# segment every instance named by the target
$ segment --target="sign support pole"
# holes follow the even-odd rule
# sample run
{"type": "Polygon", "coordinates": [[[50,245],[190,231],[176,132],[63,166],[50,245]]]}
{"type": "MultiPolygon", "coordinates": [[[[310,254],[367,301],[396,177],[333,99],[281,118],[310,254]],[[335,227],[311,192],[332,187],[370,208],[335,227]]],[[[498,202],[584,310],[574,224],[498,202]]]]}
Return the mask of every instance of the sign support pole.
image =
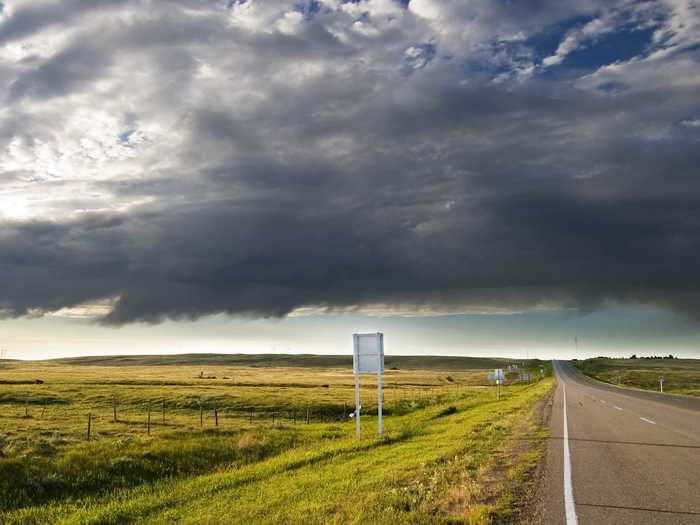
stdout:
{"type": "Polygon", "coordinates": [[[379,435],[383,435],[382,407],[383,398],[382,391],[382,375],[380,370],[377,374],[378,402],[378,431],[379,435]]]}
{"type": "Polygon", "coordinates": [[[356,431],[356,438],[360,439],[361,435],[360,416],[360,377],[358,373],[355,373],[355,409],[356,431]]]}
{"type": "Polygon", "coordinates": [[[356,437],[359,441],[361,437],[360,410],[360,382],[359,359],[358,355],[359,349],[359,338],[357,334],[353,334],[354,350],[354,364],[355,386],[355,409],[356,431],[356,437]]]}

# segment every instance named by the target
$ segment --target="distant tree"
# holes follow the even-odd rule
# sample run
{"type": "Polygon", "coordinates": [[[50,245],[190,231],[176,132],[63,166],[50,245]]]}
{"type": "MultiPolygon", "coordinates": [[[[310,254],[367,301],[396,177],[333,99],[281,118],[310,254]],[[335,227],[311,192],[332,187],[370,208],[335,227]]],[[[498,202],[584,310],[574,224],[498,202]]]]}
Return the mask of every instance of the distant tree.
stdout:
{"type": "Polygon", "coordinates": [[[632,359],[637,359],[637,358],[636,354],[634,354],[629,358],[632,359]]]}
{"type": "Polygon", "coordinates": [[[674,359],[674,356],[671,354],[669,354],[668,357],[668,359],[674,359]]]}

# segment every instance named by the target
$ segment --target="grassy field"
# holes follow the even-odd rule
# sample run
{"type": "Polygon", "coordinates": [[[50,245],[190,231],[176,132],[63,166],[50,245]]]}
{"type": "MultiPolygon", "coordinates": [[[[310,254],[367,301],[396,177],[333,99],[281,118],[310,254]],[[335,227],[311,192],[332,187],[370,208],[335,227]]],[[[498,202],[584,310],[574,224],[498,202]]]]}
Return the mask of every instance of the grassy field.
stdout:
{"type": "Polygon", "coordinates": [[[579,361],[574,361],[574,365],[585,374],[602,381],[623,386],[649,390],[659,390],[659,376],[664,376],[664,392],[687,395],[700,396],[700,360],[692,359],[647,359],[641,358],[629,359],[595,358],[579,361]]]}
{"type": "MultiPolygon", "coordinates": [[[[495,361],[461,358],[393,358],[384,377],[385,436],[376,437],[376,388],[372,377],[363,378],[363,440],[354,440],[354,422],[348,417],[353,406],[354,380],[346,358],[303,356],[263,356],[257,361],[249,356],[177,356],[172,361],[153,356],[32,362],[4,361],[0,366],[0,523],[362,523],[488,523],[516,518],[544,439],[538,408],[553,386],[550,376],[531,384],[517,382],[513,372],[498,401],[494,388],[486,383],[486,371],[495,361]]],[[[506,367],[510,362],[499,360],[495,366],[506,367]]],[[[528,362],[536,371],[542,363],[528,362]]]]}

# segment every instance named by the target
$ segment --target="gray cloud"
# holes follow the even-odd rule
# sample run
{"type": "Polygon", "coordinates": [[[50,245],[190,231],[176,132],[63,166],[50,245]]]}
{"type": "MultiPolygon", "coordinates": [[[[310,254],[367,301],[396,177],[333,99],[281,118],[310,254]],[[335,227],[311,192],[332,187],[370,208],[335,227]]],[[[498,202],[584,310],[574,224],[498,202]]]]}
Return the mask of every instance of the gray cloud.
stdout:
{"type": "MultiPolygon", "coordinates": [[[[110,16],[60,4],[28,3],[27,14],[18,9],[0,22],[5,51],[0,56],[6,109],[0,133],[0,310],[7,316],[33,315],[107,298],[117,299],[105,322],[115,324],[192,318],[221,312],[254,317],[282,316],[302,307],[341,309],[378,305],[452,311],[462,309],[595,308],[610,301],[660,306],[696,316],[700,313],[700,284],[695,274],[700,260],[700,187],[694,175],[700,160],[698,127],[679,124],[696,119],[700,80],[688,65],[699,57],[693,49],[659,58],[660,48],[632,61],[570,72],[544,73],[522,61],[545,55],[535,37],[558,26],[563,40],[574,17],[595,17],[601,6],[591,2],[540,2],[540,9],[525,13],[488,2],[479,13],[479,31],[468,36],[456,27],[474,19],[458,2],[412,1],[407,9],[389,0],[354,3],[324,2],[318,12],[295,10],[293,2],[199,3],[126,2],[110,9],[110,16]],[[503,56],[512,47],[492,45],[506,38],[518,40],[513,60],[503,56]],[[81,21],[58,38],[57,27],[71,16],[81,21]],[[623,91],[601,91],[596,87],[607,81],[626,85],[623,91]]],[[[669,0],[653,7],[671,13],[677,6],[669,0]]]]}

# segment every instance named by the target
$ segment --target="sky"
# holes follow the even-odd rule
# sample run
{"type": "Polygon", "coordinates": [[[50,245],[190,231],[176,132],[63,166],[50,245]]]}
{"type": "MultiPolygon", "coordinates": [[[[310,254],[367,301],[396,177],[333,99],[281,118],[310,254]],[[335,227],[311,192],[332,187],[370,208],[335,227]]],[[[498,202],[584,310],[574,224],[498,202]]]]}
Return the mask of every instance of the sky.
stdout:
{"type": "Polygon", "coordinates": [[[353,331],[385,331],[387,353],[558,357],[669,353],[700,358],[700,4],[695,0],[320,0],[316,1],[248,0],[5,0],[0,3],[0,345],[14,359],[114,353],[237,352],[349,353],[353,331]]]}

